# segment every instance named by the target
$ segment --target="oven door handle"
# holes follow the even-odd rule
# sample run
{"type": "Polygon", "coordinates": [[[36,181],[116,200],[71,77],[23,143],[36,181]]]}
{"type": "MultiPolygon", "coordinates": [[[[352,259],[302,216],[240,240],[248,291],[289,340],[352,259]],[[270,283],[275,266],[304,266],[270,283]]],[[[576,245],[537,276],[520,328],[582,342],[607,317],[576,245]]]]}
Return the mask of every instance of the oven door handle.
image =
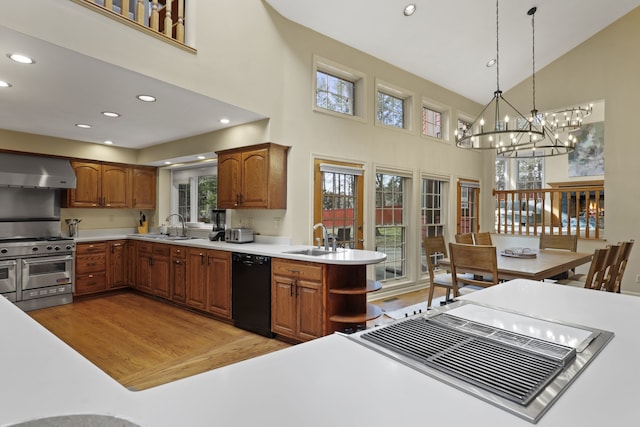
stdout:
{"type": "Polygon", "coordinates": [[[13,266],[17,266],[17,260],[7,260],[3,261],[0,261],[0,267],[13,266]]]}
{"type": "Polygon", "coordinates": [[[35,258],[22,258],[22,262],[27,265],[39,264],[55,262],[64,261],[73,261],[73,255],[65,255],[63,256],[46,256],[35,258]]]}

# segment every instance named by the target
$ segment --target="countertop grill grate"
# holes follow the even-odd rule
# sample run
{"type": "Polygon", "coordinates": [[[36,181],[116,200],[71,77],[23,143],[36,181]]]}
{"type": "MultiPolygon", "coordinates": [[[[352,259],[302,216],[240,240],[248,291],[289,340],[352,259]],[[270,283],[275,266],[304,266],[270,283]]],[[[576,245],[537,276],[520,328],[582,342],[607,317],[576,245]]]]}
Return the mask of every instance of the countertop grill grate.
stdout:
{"type": "Polygon", "coordinates": [[[552,344],[551,356],[545,355],[550,344],[512,333],[497,330],[489,326],[470,322],[446,315],[439,315],[440,321],[423,317],[413,318],[362,334],[362,338],[389,350],[395,351],[414,360],[521,405],[527,405],[563,368],[567,355],[574,358],[576,352],[568,351],[560,357],[555,353],[563,353],[552,344]],[[543,348],[543,355],[536,351],[537,346],[543,348]]]}

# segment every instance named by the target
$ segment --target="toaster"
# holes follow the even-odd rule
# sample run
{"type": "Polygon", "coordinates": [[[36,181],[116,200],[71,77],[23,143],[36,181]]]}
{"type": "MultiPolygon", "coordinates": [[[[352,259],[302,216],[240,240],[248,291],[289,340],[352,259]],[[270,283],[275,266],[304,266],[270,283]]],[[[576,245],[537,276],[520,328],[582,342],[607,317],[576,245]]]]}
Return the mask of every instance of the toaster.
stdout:
{"type": "Polygon", "coordinates": [[[225,231],[225,241],[235,243],[246,243],[254,241],[254,234],[252,229],[246,228],[231,228],[226,230],[225,231]]]}

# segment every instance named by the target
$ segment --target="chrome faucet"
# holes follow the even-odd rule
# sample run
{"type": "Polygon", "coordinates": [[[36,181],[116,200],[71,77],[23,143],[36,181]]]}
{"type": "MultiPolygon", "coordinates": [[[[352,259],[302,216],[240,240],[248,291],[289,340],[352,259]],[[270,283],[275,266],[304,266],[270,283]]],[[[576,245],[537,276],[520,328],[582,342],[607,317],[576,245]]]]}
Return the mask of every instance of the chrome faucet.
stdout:
{"type": "Polygon", "coordinates": [[[182,230],[181,237],[186,237],[186,230],[184,218],[181,214],[174,213],[176,214],[171,214],[167,217],[165,221],[170,221],[170,218],[173,216],[177,216],[181,222],[182,230]]]}
{"type": "MultiPolygon", "coordinates": [[[[313,228],[314,232],[318,227],[322,228],[322,239],[324,246],[325,250],[329,250],[329,243],[328,241],[327,230],[323,223],[318,223],[313,226],[313,228]]],[[[320,248],[320,244],[318,244],[318,248],[320,248]]]]}

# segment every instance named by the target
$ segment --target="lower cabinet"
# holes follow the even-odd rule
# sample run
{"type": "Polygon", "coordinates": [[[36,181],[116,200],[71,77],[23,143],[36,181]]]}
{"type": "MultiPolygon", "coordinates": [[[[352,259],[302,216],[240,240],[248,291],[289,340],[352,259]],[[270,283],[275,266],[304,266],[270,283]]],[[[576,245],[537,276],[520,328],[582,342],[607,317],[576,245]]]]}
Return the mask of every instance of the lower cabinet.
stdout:
{"type": "Polygon", "coordinates": [[[272,332],[299,341],[305,341],[320,337],[324,334],[324,330],[323,277],[323,265],[321,264],[278,259],[273,258],[272,263],[272,332]]]}
{"type": "Polygon", "coordinates": [[[226,319],[231,319],[231,253],[226,251],[210,250],[199,248],[188,248],[187,253],[186,294],[186,304],[192,307],[210,312],[226,319]]]}
{"type": "Polygon", "coordinates": [[[127,240],[106,241],[106,254],[107,276],[107,289],[115,289],[129,286],[129,274],[127,253],[127,249],[129,244],[127,240]]]}
{"type": "Polygon", "coordinates": [[[107,264],[106,253],[106,242],[92,242],[90,243],[77,243],[76,248],[75,276],[74,295],[86,295],[107,290],[107,273],[106,268],[107,264]]]}
{"type": "Polygon", "coordinates": [[[182,303],[186,303],[186,261],[187,249],[181,246],[171,246],[170,264],[170,299],[175,302],[182,303]]]}
{"type": "Polygon", "coordinates": [[[160,297],[168,299],[169,297],[170,246],[162,243],[138,242],[137,251],[136,286],[138,290],[156,295],[160,297]]]}

